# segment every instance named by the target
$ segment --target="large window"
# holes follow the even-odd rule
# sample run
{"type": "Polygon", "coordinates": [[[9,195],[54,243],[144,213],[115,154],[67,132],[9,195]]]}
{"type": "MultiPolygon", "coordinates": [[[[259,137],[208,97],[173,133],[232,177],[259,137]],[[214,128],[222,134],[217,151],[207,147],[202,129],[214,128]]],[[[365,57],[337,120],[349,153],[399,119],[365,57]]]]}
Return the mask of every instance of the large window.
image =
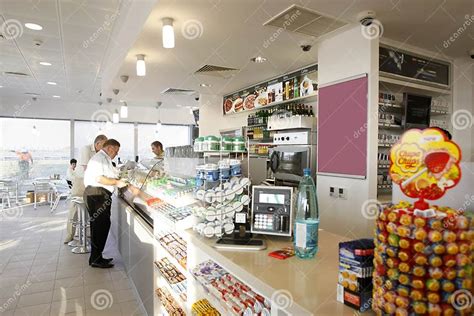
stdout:
{"type": "Polygon", "coordinates": [[[190,126],[174,125],[163,125],[158,128],[153,124],[138,124],[138,154],[141,159],[152,158],[153,155],[150,144],[154,141],[158,140],[163,144],[164,148],[176,146],[182,146],[191,144],[190,135],[190,126]]]}
{"type": "Polygon", "coordinates": [[[134,160],[134,125],[131,123],[121,123],[117,124],[82,121],[76,121],[74,128],[74,154],[76,158],[79,158],[81,148],[87,145],[91,145],[97,135],[102,134],[106,135],[109,138],[113,138],[119,141],[121,145],[119,153],[117,157],[120,157],[122,161],[130,160],[134,160]]]}
{"type": "Polygon", "coordinates": [[[57,120],[41,120],[10,118],[0,118],[0,178],[11,178],[15,179],[26,180],[45,177],[49,177],[54,174],[60,174],[62,178],[65,176],[70,157],[70,122],[57,120]]]}

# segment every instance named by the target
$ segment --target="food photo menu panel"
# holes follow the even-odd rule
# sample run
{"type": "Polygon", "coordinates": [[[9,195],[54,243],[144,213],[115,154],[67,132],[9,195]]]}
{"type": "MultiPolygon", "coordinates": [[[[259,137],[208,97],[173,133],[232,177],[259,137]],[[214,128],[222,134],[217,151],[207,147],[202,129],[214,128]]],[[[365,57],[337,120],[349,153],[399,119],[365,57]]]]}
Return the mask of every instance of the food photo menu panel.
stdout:
{"type": "Polygon", "coordinates": [[[366,74],[364,77],[351,80],[322,87],[319,90],[318,137],[318,173],[329,174],[336,174],[349,177],[365,178],[367,171],[367,136],[368,104],[367,96],[368,90],[368,80],[366,74]]]}
{"type": "Polygon", "coordinates": [[[223,101],[223,111],[224,115],[242,112],[264,107],[269,106],[277,102],[285,101],[307,96],[314,95],[317,90],[317,65],[312,65],[302,69],[242,90],[229,95],[224,96],[223,101]]]}

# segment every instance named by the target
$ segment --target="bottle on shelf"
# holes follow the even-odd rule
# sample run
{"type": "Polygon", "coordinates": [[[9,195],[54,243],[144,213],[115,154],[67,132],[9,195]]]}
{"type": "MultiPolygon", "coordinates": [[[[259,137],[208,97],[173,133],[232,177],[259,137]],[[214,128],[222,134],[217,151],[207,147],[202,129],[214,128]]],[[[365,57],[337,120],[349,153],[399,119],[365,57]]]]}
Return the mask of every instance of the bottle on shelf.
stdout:
{"type": "Polygon", "coordinates": [[[316,192],[316,187],[311,176],[310,168],[304,168],[304,175],[299,184],[298,190],[297,207],[297,211],[294,230],[294,246],[297,257],[305,259],[309,259],[314,257],[318,250],[319,211],[318,206],[316,192]]]}

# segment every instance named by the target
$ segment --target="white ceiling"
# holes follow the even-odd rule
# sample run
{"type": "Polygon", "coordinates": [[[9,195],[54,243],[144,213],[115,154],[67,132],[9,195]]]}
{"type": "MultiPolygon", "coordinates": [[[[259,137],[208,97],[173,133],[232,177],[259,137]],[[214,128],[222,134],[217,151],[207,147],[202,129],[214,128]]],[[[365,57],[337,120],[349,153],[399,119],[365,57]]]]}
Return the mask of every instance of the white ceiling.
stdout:
{"type": "MultiPolygon", "coordinates": [[[[443,46],[443,41],[449,38],[466,20],[466,15],[474,15],[474,1],[470,0],[280,0],[196,0],[190,1],[160,0],[156,4],[135,44],[131,48],[118,73],[131,75],[129,82],[125,85],[117,78],[110,85],[121,88],[121,98],[153,104],[157,100],[163,101],[165,106],[196,104],[193,97],[162,96],[160,92],[167,88],[195,89],[202,93],[225,94],[315,62],[317,57],[317,39],[297,33],[283,32],[267,48],[263,41],[270,39],[276,28],[261,25],[294,3],[347,22],[356,23],[357,12],[369,9],[376,11],[384,29],[383,37],[439,53],[439,57],[454,58],[467,56],[467,50],[474,47],[474,22],[447,50],[443,46]],[[229,80],[208,76],[194,76],[193,72],[206,64],[239,68],[240,72],[229,80]],[[176,42],[175,49],[163,49],[161,42],[161,21],[162,17],[173,17],[176,42]],[[194,39],[188,39],[183,36],[182,28],[191,20],[197,20],[202,25],[201,36],[194,39]],[[146,54],[147,77],[135,77],[135,54],[146,54]],[[299,45],[304,42],[314,43],[315,47],[309,53],[303,53],[299,45]],[[249,59],[261,54],[269,59],[263,64],[250,63],[249,59]],[[200,82],[211,84],[212,88],[199,87],[200,82]]],[[[112,95],[111,91],[103,91],[107,95],[112,95]]]]}
{"type": "Polygon", "coordinates": [[[51,99],[53,95],[59,95],[63,100],[76,101],[97,101],[99,97],[101,66],[109,41],[109,35],[113,27],[119,7],[120,0],[1,0],[0,5],[0,26],[19,27],[20,33],[13,39],[0,39],[0,86],[0,98],[5,98],[22,95],[29,92],[39,94],[39,99],[51,99]],[[28,78],[20,78],[8,77],[2,73],[6,71],[23,72],[29,74],[28,78]],[[44,28],[40,31],[31,30],[23,26],[28,22],[39,24],[44,28]],[[34,40],[40,40],[44,43],[38,48],[34,45],[34,40]],[[38,63],[42,61],[49,62],[53,66],[43,66],[38,63]],[[49,81],[57,82],[56,87],[45,83],[49,81]],[[93,41],[89,40],[96,35],[93,41]]]}

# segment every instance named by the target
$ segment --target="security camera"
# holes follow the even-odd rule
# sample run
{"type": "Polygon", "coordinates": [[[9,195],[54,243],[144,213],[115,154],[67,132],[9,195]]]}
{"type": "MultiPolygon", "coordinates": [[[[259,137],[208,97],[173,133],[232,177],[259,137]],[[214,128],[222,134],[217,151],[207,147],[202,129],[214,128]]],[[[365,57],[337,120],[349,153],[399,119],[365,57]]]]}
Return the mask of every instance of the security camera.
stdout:
{"type": "Polygon", "coordinates": [[[34,101],[37,101],[37,97],[32,97],[33,102],[34,101]]]}
{"type": "Polygon", "coordinates": [[[129,78],[129,76],[127,75],[121,75],[120,78],[123,83],[127,83],[127,82],[129,78]]]}
{"type": "Polygon", "coordinates": [[[471,59],[474,59],[474,48],[473,48],[469,50],[469,54],[471,59]]]}
{"type": "Polygon", "coordinates": [[[33,44],[37,47],[41,47],[43,43],[43,41],[38,39],[34,39],[36,40],[33,40],[33,44]]]}
{"type": "Polygon", "coordinates": [[[300,46],[303,52],[309,52],[311,50],[312,46],[313,45],[309,45],[309,44],[307,45],[302,45],[300,46]]]}
{"type": "Polygon", "coordinates": [[[374,20],[376,16],[376,12],[371,10],[366,10],[368,11],[363,11],[361,12],[357,15],[357,19],[361,25],[366,26],[370,26],[374,20]]]}
{"type": "Polygon", "coordinates": [[[200,97],[199,96],[195,96],[194,100],[195,98],[195,101],[199,101],[200,99],[200,97]]]}

